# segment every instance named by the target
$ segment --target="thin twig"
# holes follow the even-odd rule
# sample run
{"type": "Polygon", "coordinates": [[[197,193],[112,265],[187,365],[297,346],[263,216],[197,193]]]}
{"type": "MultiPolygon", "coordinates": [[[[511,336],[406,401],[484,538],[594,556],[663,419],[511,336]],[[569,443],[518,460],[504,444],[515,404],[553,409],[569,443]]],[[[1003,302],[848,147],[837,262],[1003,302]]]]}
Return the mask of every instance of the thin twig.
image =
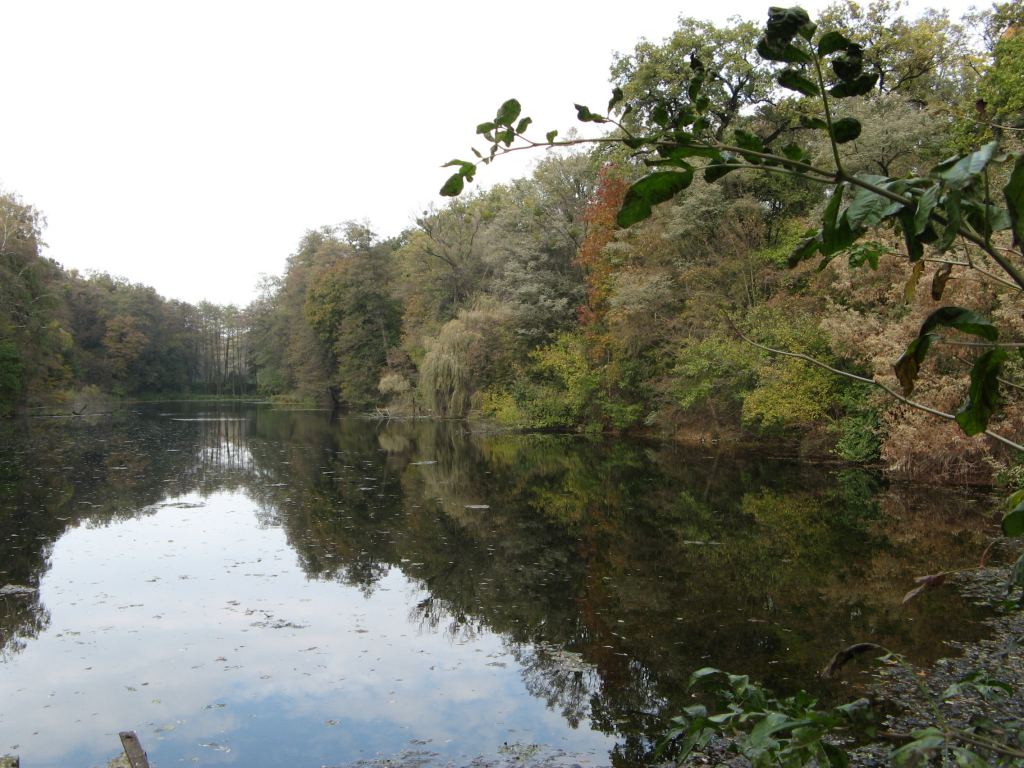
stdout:
{"type": "Polygon", "coordinates": [[[957,266],[964,267],[977,272],[986,277],[1003,285],[1014,289],[1020,291],[1024,290],[1022,287],[1013,282],[1000,277],[978,266],[972,262],[964,262],[933,257],[924,257],[922,260],[926,262],[942,264],[948,264],[952,266],[957,266]]]}

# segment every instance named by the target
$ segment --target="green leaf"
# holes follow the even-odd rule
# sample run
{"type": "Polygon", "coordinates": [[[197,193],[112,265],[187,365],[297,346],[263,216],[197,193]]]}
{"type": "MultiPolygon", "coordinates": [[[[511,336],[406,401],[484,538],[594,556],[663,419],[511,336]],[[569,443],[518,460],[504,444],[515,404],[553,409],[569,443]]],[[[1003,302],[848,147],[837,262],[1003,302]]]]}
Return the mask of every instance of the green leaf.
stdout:
{"type": "Polygon", "coordinates": [[[848,263],[853,268],[858,268],[867,263],[872,270],[877,270],[880,256],[886,252],[885,248],[882,244],[875,242],[856,243],[848,249],[848,263]]]}
{"type": "Polygon", "coordinates": [[[688,683],[688,687],[692,688],[696,685],[704,682],[711,678],[718,676],[725,677],[727,674],[716,668],[708,667],[703,667],[691,673],[688,683]]]}
{"type": "Polygon", "coordinates": [[[762,37],[757,44],[756,51],[764,60],[788,63],[808,63],[812,60],[809,54],[790,43],[779,45],[770,43],[766,37],[762,37]]]}
{"type": "Polygon", "coordinates": [[[985,145],[976,151],[964,156],[950,158],[934,167],[931,173],[942,179],[951,189],[962,190],[973,183],[985,169],[994,157],[998,147],[997,142],[993,141],[985,145]]]}
{"type": "MultiPolygon", "coordinates": [[[[869,228],[874,227],[903,208],[902,204],[867,189],[858,187],[849,207],[846,212],[847,219],[852,228],[869,228]]],[[[856,177],[864,181],[880,186],[884,185],[885,178],[866,175],[856,177]]]]}
{"type": "Polygon", "coordinates": [[[532,122],[532,118],[526,117],[520,120],[517,125],[515,129],[516,133],[520,134],[524,133],[532,122]]]}
{"type": "Polygon", "coordinates": [[[859,137],[861,130],[861,125],[859,121],[854,118],[849,117],[845,117],[834,122],[832,128],[832,135],[836,142],[840,144],[854,140],[859,137]]]}
{"type": "Polygon", "coordinates": [[[960,768],[988,768],[989,763],[977,754],[967,748],[957,747],[952,750],[956,765],[960,768]]]}
{"type": "Polygon", "coordinates": [[[854,44],[840,32],[836,31],[832,31],[825,34],[819,39],[818,46],[818,52],[819,56],[823,57],[848,48],[854,44]]]}
{"type": "Polygon", "coordinates": [[[623,91],[621,87],[616,86],[612,92],[612,96],[607,106],[607,110],[610,114],[614,107],[622,101],[624,97],[623,91]]]}
{"type": "Polygon", "coordinates": [[[1024,501],[1005,514],[1002,520],[1001,526],[1003,534],[1008,537],[1018,537],[1024,535],[1024,501]]]}
{"type": "Polygon", "coordinates": [[[875,86],[878,80],[878,73],[874,74],[865,74],[851,81],[845,81],[838,84],[829,89],[829,94],[837,98],[844,98],[864,95],[870,92],[875,86]]]}
{"type": "Polygon", "coordinates": [[[694,174],[691,166],[679,171],[659,171],[646,175],[633,184],[627,192],[617,217],[617,222],[620,227],[626,228],[649,217],[654,205],[669,200],[690,185],[694,174]]]}
{"type": "Polygon", "coordinates": [[[592,112],[586,105],[574,104],[577,111],[577,119],[582,122],[604,123],[608,121],[605,118],[592,112]]]}
{"type": "MultiPolygon", "coordinates": [[[[763,153],[764,149],[763,142],[760,137],[753,133],[740,129],[736,129],[734,133],[736,143],[740,148],[754,152],[763,153]]],[[[752,161],[759,161],[759,158],[753,158],[752,161]]]]}
{"type": "Polygon", "coordinates": [[[484,134],[488,133],[493,130],[497,125],[493,122],[486,122],[478,125],[477,124],[476,131],[477,134],[484,134]]]}
{"type": "Polygon", "coordinates": [[[986,352],[978,358],[972,367],[970,376],[971,382],[967,398],[955,415],[956,421],[966,435],[973,436],[986,430],[989,420],[1000,404],[998,376],[1002,373],[1002,367],[1007,358],[1007,352],[1003,349],[993,349],[986,352]]]}
{"type": "Polygon", "coordinates": [[[849,765],[849,757],[846,751],[835,745],[828,742],[822,741],[820,744],[827,760],[827,765],[839,768],[847,768],[849,765]]]}
{"type": "Polygon", "coordinates": [[[1015,163],[1010,179],[1004,189],[1004,193],[1010,218],[1014,244],[1018,249],[1024,247],[1024,154],[1018,154],[1015,163]]]}
{"type": "Polygon", "coordinates": [[[662,128],[667,127],[669,120],[669,116],[667,108],[664,104],[657,104],[651,113],[651,118],[654,123],[662,128]]]}
{"type": "Polygon", "coordinates": [[[546,133],[546,140],[549,144],[554,142],[558,134],[558,130],[553,130],[546,133]]]}
{"type": "Polygon", "coordinates": [[[797,162],[805,162],[809,156],[806,150],[805,150],[796,143],[789,143],[781,149],[786,158],[797,162]]]}
{"type": "Polygon", "coordinates": [[[894,766],[914,766],[927,764],[928,759],[932,753],[942,748],[946,742],[945,738],[939,729],[933,727],[914,732],[914,740],[902,746],[891,753],[890,760],[894,766]]]}
{"type": "Polygon", "coordinates": [[[820,250],[821,241],[816,231],[811,234],[804,237],[796,246],[788,258],[787,262],[789,267],[794,267],[803,261],[811,257],[820,250]]]}
{"type": "Polygon", "coordinates": [[[785,68],[777,76],[778,83],[783,87],[800,93],[807,96],[816,96],[820,95],[820,91],[817,85],[798,70],[790,68],[785,68]]]}
{"type": "Polygon", "coordinates": [[[462,173],[456,173],[450,176],[440,190],[440,195],[450,197],[458,196],[462,191],[464,187],[464,181],[462,173]]]}
{"type": "Polygon", "coordinates": [[[500,106],[494,120],[495,124],[511,127],[512,123],[518,118],[521,112],[521,104],[515,99],[509,99],[500,106]]]}
{"type": "Polygon", "coordinates": [[[856,235],[851,228],[846,216],[839,217],[838,214],[842,201],[844,189],[844,185],[837,185],[833,192],[822,218],[821,243],[820,250],[823,256],[830,256],[852,245],[856,239],[856,235]]]}

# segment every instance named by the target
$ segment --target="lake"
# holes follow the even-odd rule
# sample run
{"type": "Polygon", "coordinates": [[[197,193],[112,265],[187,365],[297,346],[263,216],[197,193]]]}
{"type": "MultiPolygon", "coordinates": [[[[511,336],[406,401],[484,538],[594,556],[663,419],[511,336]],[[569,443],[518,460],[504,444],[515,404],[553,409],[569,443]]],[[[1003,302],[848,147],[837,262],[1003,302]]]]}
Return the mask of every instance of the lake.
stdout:
{"type": "Polygon", "coordinates": [[[854,696],[870,665],[827,684],[815,676],[834,652],[852,642],[872,639],[925,664],[949,652],[945,642],[980,638],[986,610],[947,587],[900,606],[914,576],[975,562],[994,530],[991,500],[982,495],[919,487],[888,487],[874,474],[842,466],[818,467],[759,456],[736,457],[648,442],[543,434],[487,434],[461,422],[379,421],[245,404],[156,403],[111,416],[36,419],[0,425],[0,585],[27,587],[0,595],[0,753],[20,754],[24,766],[103,766],[120,751],[117,732],[135,730],[154,765],[325,766],[360,765],[640,765],[667,719],[691,701],[685,684],[691,671],[708,665],[751,675],[785,693],[805,686],[828,701],[854,696]]]}

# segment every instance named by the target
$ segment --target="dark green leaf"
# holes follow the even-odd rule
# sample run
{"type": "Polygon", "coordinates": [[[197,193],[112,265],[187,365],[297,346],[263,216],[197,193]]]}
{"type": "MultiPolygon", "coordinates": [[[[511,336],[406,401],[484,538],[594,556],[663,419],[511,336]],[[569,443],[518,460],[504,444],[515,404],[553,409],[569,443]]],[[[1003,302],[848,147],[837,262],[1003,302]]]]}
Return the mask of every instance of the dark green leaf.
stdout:
{"type": "Polygon", "coordinates": [[[862,51],[859,45],[851,44],[846,47],[844,52],[834,57],[831,62],[833,70],[838,78],[844,82],[848,83],[856,80],[862,75],[863,61],[862,51]]]}
{"type": "Polygon", "coordinates": [[[546,133],[546,140],[549,144],[554,142],[558,134],[558,130],[553,130],[546,133]]]}
{"type": "Polygon", "coordinates": [[[911,262],[917,262],[924,256],[924,239],[915,232],[915,220],[914,213],[908,209],[904,208],[899,211],[898,216],[909,258],[911,262]]]}
{"type": "Polygon", "coordinates": [[[777,76],[778,83],[783,87],[800,93],[807,96],[816,96],[820,95],[820,91],[817,85],[798,70],[790,68],[785,68],[777,76]]]}
{"type": "Polygon", "coordinates": [[[938,185],[932,185],[918,196],[913,228],[916,235],[923,232],[938,201],[940,190],[938,185]]]}
{"type": "Polygon", "coordinates": [[[464,180],[461,173],[456,173],[451,175],[439,191],[442,196],[454,197],[459,195],[462,191],[464,187],[464,180]]]}
{"type": "Polygon", "coordinates": [[[794,267],[801,262],[811,257],[819,251],[821,241],[816,231],[812,234],[804,237],[797,245],[788,258],[788,266],[794,267]]]}
{"type": "Polygon", "coordinates": [[[902,356],[894,363],[894,371],[901,385],[904,396],[909,396],[912,392],[922,364],[935,334],[922,334],[911,342],[902,356]]]}
{"type": "Polygon", "coordinates": [[[633,184],[627,192],[617,217],[618,226],[626,228],[651,216],[653,206],[670,199],[689,186],[693,178],[693,168],[687,168],[679,171],[659,171],[646,175],[633,184]]]}
{"type": "Polygon", "coordinates": [[[512,123],[518,118],[521,112],[521,104],[515,99],[509,99],[500,106],[494,120],[495,124],[511,127],[512,123]]]}
{"type": "Polygon", "coordinates": [[[721,162],[713,162],[707,165],[704,170],[704,178],[707,183],[713,183],[732,171],[735,168],[725,167],[726,164],[733,165],[739,162],[739,158],[732,153],[724,152],[721,155],[721,162]]]}
{"type": "Polygon", "coordinates": [[[906,283],[904,289],[904,296],[903,294],[904,303],[909,305],[913,300],[916,294],[916,290],[924,269],[924,261],[917,261],[911,270],[911,274],[906,283]]]}
{"type": "Polygon", "coordinates": [[[791,42],[794,36],[798,34],[809,40],[816,28],[803,8],[796,6],[788,8],[769,7],[768,18],[765,29],[765,38],[774,44],[783,44],[791,42]]]}
{"type": "Polygon", "coordinates": [[[476,134],[484,134],[488,133],[493,130],[497,125],[493,122],[487,122],[479,124],[476,128],[476,134]]]}
{"type": "Polygon", "coordinates": [[[800,125],[805,128],[827,130],[828,126],[826,121],[820,118],[801,115],[799,118],[800,125]]]}
{"type": "Polygon", "coordinates": [[[652,112],[651,119],[657,125],[661,127],[667,127],[669,120],[668,110],[664,104],[657,104],[652,112]]]}
{"type": "Polygon", "coordinates": [[[945,287],[951,277],[952,269],[952,265],[948,263],[942,263],[936,270],[933,276],[931,288],[931,296],[934,301],[941,300],[945,287]]]}
{"type": "Polygon", "coordinates": [[[782,45],[776,45],[769,42],[767,38],[763,37],[758,41],[756,51],[764,60],[791,63],[806,63],[812,60],[809,54],[790,43],[782,45]]]}
{"type": "Polygon", "coordinates": [[[823,57],[847,48],[854,44],[840,32],[832,31],[825,34],[819,39],[818,46],[818,54],[823,57]]]}
{"type": "Polygon", "coordinates": [[[991,349],[980,356],[972,367],[970,376],[971,382],[967,398],[956,414],[955,419],[965,434],[972,436],[984,432],[992,415],[1000,404],[998,377],[1001,373],[1003,364],[1008,356],[1005,349],[991,349]]]}
{"type": "Polygon", "coordinates": [[[610,114],[614,107],[621,102],[624,96],[622,88],[617,86],[613,89],[612,96],[607,106],[607,110],[610,114]]]}
{"type": "Polygon", "coordinates": [[[515,130],[517,134],[521,134],[525,132],[528,127],[532,122],[532,118],[526,117],[520,120],[517,125],[515,130]]]}
{"type": "Polygon", "coordinates": [[[855,140],[861,134],[861,125],[859,121],[854,118],[846,117],[833,122],[832,135],[836,142],[840,144],[855,140]]]}
{"type": "Polygon", "coordinates": [[[838,84],[829,89],[829,94],[837,98],[844,98],[864,95],[870,92],[875,86],[878,80],[878,73],[874,74],[865,74],[851,81],[845,81],[838,84]]]}
{"type": "Polygon", "coordinates": [[[961,192],[952,189],[945,195],[944,206],[946,224],[936,248],[939,252],[944,253],[950,248],[958,235],[962,220],[961,202],[961,192]]]}
{"type": "Polygon", "coordinates": [[[1004,188],[1004,192],[1012,228],[1014,245],[1019,249],[1024,247],[1024,153],[1016,156],[1015,164],[1009,181],[1004,188]]]}
{"type": "Polygon", "coordinates": [[[997,328],[986,318],[971,310],[953,306],[946,306],[935,311],[924,321],[918,335],[924,335],[939,326],[951,328],[961,332],[977,336],[989,341],[997,341],[999,332],[997,328]]]}
{"type": "Polygon", "coordinates": [[[1001,525],[1003,534],[1008,537],[1018,537],[1024,535],[1024,502],[1022,502],[1004,516],[1001,525]]]}
{"type": "MultiPolygon", "coordinates": [[[[1018,587],[1024,589],[1024,553],[1017,560],[1011,570],[1008,588],[1018,587]]],[[[1024,601],[1024,596],[1022,596],[1022,601],[1024,601]]]]}
{"type": "Polygon", "coordinates": [[[994,156],[997,150],[997,142],[993,141],[985,145],[978,150],[965,156],[949,158],[938,165],[932,170],[932,174],[939,176],[952,190],[962,190],[973,183],[985,169],[994,156]]]}

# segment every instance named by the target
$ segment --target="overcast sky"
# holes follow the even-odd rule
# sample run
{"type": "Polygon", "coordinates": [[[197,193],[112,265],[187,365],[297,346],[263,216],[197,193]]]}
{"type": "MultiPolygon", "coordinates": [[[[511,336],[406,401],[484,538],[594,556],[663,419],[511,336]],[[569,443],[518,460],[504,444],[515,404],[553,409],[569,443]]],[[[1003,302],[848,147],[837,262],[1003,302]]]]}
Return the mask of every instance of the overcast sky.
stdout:
{"type": "MultiPolygon", "coordinates": [[[[722,21],[732,15],[761,20],[772,3],[761,0],[683,3],[654,0],[633,4],[551,0],[494,4],[462,2],[376,2],[176,0],[172,2],[0,0],[4,37],[0,55],[5,75],[0,93],[0,188],[39,208],[47,217],[47,254],[69,268],[102,270],[153,286],[165,297],[247,304],[260,273],[279,274],[305,230],[350,219],[368,220],[379,235],[398,234],[432,201],[448,173],[437,166],[453,157],[468,157],[476,124],[490,118],[503,99],[518,98],[541,132],[574,125],[573,101],[603,109],[609,96],[608,71],[614,51],[629,52],[640,37],[659,41],[670,35],[680,14],[722,21]]],[[[483,170],[477,178],[486,185],[526,171],[521,163],[502,162],[483,170]]],[[[968,0],[948,0],[944,5],[959,16],[968,0]]],[[[826,3],[809,2],[811,13],[826,3]]]]}

